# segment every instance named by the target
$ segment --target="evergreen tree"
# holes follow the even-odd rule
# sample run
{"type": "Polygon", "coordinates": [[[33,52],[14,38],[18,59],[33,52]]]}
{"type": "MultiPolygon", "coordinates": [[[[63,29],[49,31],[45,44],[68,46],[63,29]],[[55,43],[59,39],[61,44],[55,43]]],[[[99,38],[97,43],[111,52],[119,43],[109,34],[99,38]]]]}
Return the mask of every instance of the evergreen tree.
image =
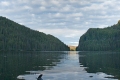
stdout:
{"type": "Polygon", "coordinates": [[[110,27],[105,28],[101,29],[97,28],[90,28],[85,34],[80,37],[79,44],[77,48],[78,51],[111,51],[111,50],[113,51],[120,50],[120,21],[118,21],[118,23],[110,27]]]}
{"type": "Polygon", "coordinates": [[[69,49],[69,47],[62,42],[60,40],[55,37],[51,35],[47,35],[44,33],[37,31],[31,29],[19,24],[4,17],[0,17],[0,50],[28,50],[32,51],[30,50],[34,51],[32,50],[45,51],[68,51],[69,49]]]}

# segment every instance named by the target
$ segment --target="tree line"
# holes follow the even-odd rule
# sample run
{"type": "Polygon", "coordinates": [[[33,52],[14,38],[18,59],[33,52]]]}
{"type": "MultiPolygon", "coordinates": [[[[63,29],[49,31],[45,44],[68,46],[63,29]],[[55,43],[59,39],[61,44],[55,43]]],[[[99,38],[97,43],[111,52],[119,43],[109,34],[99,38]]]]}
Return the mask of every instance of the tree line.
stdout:
{"type": "Polygon", "coordinates": [[[46,51],[68,51],[69,49],[69,47],[62,42],[57,38],[51,35],[46,35],[45,33],[33,30],[24,26],[25,25],[21,25],[13,21],[1,16],[0,19],[0,50],[22,50],[20,51],[24,50],[28,50],[32,51],[30,50],[46,51]]]}
{"type": "Polygon", "coordinates": [[[106,28],[100,29],[102,28],[90,28],[85,34],[80,37],[79,44],[77,48],[78,51],[112,51],[110,50],[115,51],[120,51],[120,22],[118,22],[118,23],[112,26],[106,28]]]}

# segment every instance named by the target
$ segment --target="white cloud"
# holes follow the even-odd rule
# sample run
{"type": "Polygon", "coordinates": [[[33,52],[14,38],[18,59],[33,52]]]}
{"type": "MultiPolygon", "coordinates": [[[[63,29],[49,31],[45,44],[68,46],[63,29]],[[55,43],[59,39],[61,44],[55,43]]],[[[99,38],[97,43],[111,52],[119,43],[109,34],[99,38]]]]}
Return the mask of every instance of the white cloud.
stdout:
{"type": "Polygon", "coordinates": [[[82,0],[84,1],[77,1],[78,4],[82,5],[86,5],[90,4],[90,2],[86,0],[82,0]]]}
{"type": "Polygon", "coordinates": [[[40,8],[41,11],[45,11],[46,9],[46,7],[42,6],[40,8]]]}
{"type": "Polygon", "coordinates": [[[71,37],[71,38],[76,36],[76,34],[74,32],[73,34],[65,35],[65,37],[71,37]]]}
{"type": "Polygon", "coordinates": [[[72,46],[78,46],[79,42],[78,41],[76,42],[70,42],[68,43],[72,46]]]}
{"type": "Polygon", "coordinates": [[[7,1],[2,1],[0,4],[0,5],[5,6],[9,6],[11,4],[7,1]]]}
{"type": "Polygon", "coordinates": [[[22,8],[25,9],[31,10],[32,8],[29,6],[26,5],[22,8]]]}
{"type": "Polygon", "coordinates": [[[59,11],[64,12],[69,12],[71,10],[71,6],[69,5],[65,5],[67,6],[61,7],[63,8],[59,11]]]}
{"type": "Polygon", "coordinates": [[[115,3],[117,2],[113,0],[107,0],[109,1],[104,1],[103,5],[108,6],[115,6],[114,2],[115,3]]]}
{"type": "Polygon", "coordinates": [[[56,13],[55,16],[56,17],[62,17],[64,15],[60,13],[56,13]]]}
{"type": "Polygon", "coordinates": [[[72,3],[75,3],[79,1],[76,0],[68,0],[72,3]]]}
{"type": "MultiPolygon", "coordinates": [[[[43,0],[39,3],[42,5],[43,6],[47,6],[47,2],[43,0]]],[[[37,1],[34,2],[38,3],[37,1]]]]}
{"type": "Polygon", "coordinates": [[[79,17],[84,15],[80,12],[78,13],[73,13],[72,16],[75,17],[79,17]]]}
{"type": "Polygon", "coordinates": [[[40,32],[45,32],[47,34],[57,35],[55,36],[59,35],[57,36],[69,37],[73,37],[73,38],[77,36],[80,36],[86,32],[86,30],[82,30],[72,29],[66,29],[68,28],[64,29],[58,28],[60,29],[39,29],[40,32]]]}
{"type": "Polygon", "coordinates": [[[103,5],[104,4],[93,4],[89,6],[87,6],[82,8],[82,10],[88,11],[89,9],[89,11],[94,10],[104,10],[108,9],[108,7],[103,5]]]}
{"type": "Polygon", "coordinates": [[[32,17],[35,17],[35,14],[31,14],[32,17]]]}
{"type": "Polygon", "coordinates": [[[59,0],[51,0],[51,3],[58,6],[59,5],[60,5],[59,1],[60,2],[59,0]]]}
{"type": "Polygon", "coordinates": [[[108,25],[99,25],[98,28],[101,28],[108,27],[108,25]]]}
{"type": "Polygon", "coordinates": [[[80,19],[80,17],[76,17],[75,20],[79,21],[80,19]]]}

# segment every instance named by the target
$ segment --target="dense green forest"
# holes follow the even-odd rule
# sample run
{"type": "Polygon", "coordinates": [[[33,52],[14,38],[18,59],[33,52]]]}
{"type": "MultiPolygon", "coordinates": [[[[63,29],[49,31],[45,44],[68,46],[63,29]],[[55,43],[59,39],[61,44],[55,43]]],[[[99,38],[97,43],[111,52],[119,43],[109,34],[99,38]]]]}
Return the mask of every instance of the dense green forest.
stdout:
{"type": "Polygon", "coordinates": [[[118,23],[110,27],[104,28],[91,28],[84,34],[80,37],[79,44],[77,48],[78,51],[120,51],[120,21],[118,21],[118,23]]]}
{"type": "Polygon", "coordinates": [[[43,51],[68,51],[69,49],[70,48],[58,39],[55,37],[51,35],[47,35],[44,33],[37,31],[31,29],[19,24],[4,17],[0,16],[0,50],[21,50],[19,51],[27,50],[34,51],[32,50],[36,51],[34,50],[43,51]]]}

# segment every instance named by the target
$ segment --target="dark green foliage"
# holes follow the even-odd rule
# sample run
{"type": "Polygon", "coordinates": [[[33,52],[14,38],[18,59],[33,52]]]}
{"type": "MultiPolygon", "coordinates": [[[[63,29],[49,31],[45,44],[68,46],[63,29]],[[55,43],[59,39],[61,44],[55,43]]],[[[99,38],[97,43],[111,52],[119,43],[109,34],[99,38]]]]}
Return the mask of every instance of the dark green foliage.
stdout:
{"type": "Polygon", "coordinates": [[[32,30],[31,29],[19,24],[12,21],[4,17],[0,17],[0,50],[32,50],[47,51],[65,51],[69,50],[68,46],[65,45],[65,44],[55,37],[51,35],[47,35],[43,33],[38,31],[32,30]]]}
{"type": "Polygon", "coordinates": [[[117,51],[115,50],[120,50],[120,25],[118,21],[118,24],[114,25],[113,26],[101,29],[97,28],[90,28],[85,34],[80,37],[79,44],[77,48],[78,51],[108,51],[112,50],[117,51]]]}

